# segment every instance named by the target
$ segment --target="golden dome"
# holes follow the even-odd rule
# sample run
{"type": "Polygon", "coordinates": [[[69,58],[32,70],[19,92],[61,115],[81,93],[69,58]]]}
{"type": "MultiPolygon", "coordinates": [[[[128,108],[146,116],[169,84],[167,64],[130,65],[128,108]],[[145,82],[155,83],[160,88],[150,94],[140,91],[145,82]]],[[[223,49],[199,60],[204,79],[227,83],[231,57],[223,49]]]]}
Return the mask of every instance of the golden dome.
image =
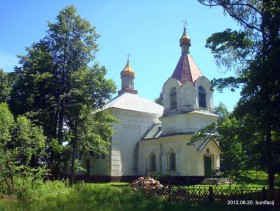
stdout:
{"type": "Polygon", "coordinates": [[[134,78],[135,77],[135,73],[129,63],[129,61],[128,59],[126,66],[125,67],[121,72],[121,77],[126,76],[130,76],[134,78]]]}
{"type": "Polygon", "coordinates": [[[190,47],[190,41],[191,41],[189,36],[188,38],[188,35],[186,33],[186,28],[184,28],[184,31],[182,36],[179,41],[180,41],[180,46],[185,45],[189,45],[190,47]]]}

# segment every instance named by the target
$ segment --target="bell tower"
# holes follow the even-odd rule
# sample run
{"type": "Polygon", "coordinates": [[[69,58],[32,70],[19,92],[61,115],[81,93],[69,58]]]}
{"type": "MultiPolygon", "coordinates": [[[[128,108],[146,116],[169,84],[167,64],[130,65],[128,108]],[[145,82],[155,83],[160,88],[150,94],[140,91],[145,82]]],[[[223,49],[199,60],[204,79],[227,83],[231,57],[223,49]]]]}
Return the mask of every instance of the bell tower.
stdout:
{"type": "Polygon", "coordinates": [[[172,134],[190,134],[216,121],[217,117],[213,112],[213,92],[211,89],[210,81],[205,77],[197,66],[190,54],[191,39],[186,32],[186,27],[184,27],[183,33],[179,40],[181,51],[181,56],[170,78],[165,83],[162,90],[162,93],[164,101],[164,111],[163,116],[159,119],[162,123],[162,136],[166,136],[172,134]]]}

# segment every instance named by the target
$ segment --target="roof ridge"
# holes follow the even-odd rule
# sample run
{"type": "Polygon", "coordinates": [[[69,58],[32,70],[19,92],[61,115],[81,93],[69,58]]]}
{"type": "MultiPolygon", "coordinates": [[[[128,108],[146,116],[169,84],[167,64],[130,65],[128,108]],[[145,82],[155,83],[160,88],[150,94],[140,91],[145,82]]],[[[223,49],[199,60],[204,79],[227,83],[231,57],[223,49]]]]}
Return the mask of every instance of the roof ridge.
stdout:
{"type": "Polygon", "coordinates": [[[190,62],[189,61],[190,68],[193,80],[193,83],[195,83],[195,82],[200,76],[204,76],[201,71],[200,69],[191,55],[192,54],[188,54],[189,59],[190,58],[189,60],[192,62],[193,62],[196,72],[193,73],[192,71],[195,69],[191,68],[190,62]],[[194,78],[193,76],[194,76],[197,75],[197,78],[194,78]]]}
{"type": "Polygon", "coordinates": [[[180,58],[171,77],[172,78],[174,78],[181,82],[181,84],[185,83],[187,81],[191,83],[194,86],[196,80],[201,76],[203,76],[203,75],[198,67],[192,57],[189,53],[183,52],[185,53],[182,53],[180,58]]]}

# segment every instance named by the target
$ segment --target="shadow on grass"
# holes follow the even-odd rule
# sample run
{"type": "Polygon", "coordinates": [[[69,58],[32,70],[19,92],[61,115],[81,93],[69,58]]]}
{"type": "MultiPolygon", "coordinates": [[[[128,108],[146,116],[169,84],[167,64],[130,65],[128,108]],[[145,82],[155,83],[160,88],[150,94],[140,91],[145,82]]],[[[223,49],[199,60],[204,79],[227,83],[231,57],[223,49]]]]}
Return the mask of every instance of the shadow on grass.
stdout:
{"type": "Polygon", "coordinates": [[[129,184],[112,184],[109,186],[114,187],[121,187],[119,188],[125,187],[129,187],[129,184]]]}

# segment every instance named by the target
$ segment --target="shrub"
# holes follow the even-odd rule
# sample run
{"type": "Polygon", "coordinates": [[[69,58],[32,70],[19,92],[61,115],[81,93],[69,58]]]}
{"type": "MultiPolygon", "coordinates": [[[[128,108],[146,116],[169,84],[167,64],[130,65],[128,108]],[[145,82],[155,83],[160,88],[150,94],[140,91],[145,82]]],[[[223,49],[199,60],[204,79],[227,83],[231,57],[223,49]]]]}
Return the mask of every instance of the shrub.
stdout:
{"type": "Polygon", "coordinates": [[[39,187],[42,186],[43,181],[39,179],[35,179],[35,181],[33,177],[20,177],[15,179],[15,186],[16,188],[15,193],[18,199],[24,201],[29,201],[33,200],[36,196],[36,192],[39,187]]]}

